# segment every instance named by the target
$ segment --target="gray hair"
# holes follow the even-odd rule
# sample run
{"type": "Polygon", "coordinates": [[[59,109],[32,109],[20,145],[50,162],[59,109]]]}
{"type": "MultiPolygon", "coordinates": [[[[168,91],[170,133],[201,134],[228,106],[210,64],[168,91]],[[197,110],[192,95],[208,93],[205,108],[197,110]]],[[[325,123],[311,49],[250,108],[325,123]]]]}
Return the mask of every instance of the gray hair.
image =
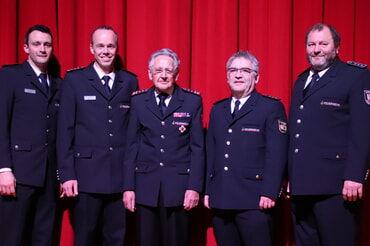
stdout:
{"type": "Polygon", "coordinates": [[[178,58],[177,54],[171,50],[167,48],[166,48],[159,50],[153,53],[150,58],[149,61],[148,67],[150,71],[153,67],[155,58],[161,55],[165,55],[169,57],[173,60],[174,64],[174,70],[178,70],[180,65],[180,61],[178,58]]]}
{"type": "Polygon", "coordinates": [[[258,75],[259,71],[259,63],[257,59],[254,55],[247,51],[239,51],[235,53],[234,53],[229,59],[226,64],[226,69],[228,70],[230,67],[232,62],[237,58],[243,58],[250,61],[252,64],[252,68],[258,75]]]}

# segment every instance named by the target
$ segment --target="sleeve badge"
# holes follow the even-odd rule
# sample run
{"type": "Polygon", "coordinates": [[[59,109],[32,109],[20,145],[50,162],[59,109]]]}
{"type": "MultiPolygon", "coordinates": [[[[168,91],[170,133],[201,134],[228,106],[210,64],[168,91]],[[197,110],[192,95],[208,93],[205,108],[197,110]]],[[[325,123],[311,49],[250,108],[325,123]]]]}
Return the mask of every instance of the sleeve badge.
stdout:
{"type": "Polygon", "coordinates": [[[364,97],[365,101],[369,106],[370,104],[370,90],[364,90],[364,97]]]}

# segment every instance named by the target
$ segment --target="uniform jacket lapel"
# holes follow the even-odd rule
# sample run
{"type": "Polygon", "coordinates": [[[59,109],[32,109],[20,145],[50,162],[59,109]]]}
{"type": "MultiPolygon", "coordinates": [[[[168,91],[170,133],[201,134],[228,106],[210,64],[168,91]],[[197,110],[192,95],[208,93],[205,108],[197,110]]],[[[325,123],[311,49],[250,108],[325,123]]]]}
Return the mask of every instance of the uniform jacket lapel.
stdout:
{"type": "Polygon", "coordinates": [[[92,87],[94,87],[104,98],[108,100],[109,98],[99,77],[98,76],[98,75],[93,67],[93,63],[91,63],[87,68],[85,71],[85,74],[92,87]]]}
{"type": "Polygon", "coordinates": [[[235,118],[234,121],[235,121],[243,117],[247,114],[251,112],[253,109],[256,103],[258,95],[256,91],[253,91],[250,96],[250,97],[240,109],[238,114],[235,118]]]}
{"type": "Polygon", "coordinates": [[[175,89],[169,104],[167,108],[166,112],[164,116],[164,118],[168,117],[170,115],[179,108],[181,107],[184,101],[182,90],[177,86],[175,86],[175,89]]]}
{"type": "Polygon", "coordinates": [[[230,105],[231,105],[231,96],[230,98],[224,101],[223,110],[223,112],[224,116],[228,123],[231,123],[233,121],[232,116],[230,105]]]}
{"type": "Polygon", "coordinates": [[[224,114],[229,123],[233,123],[252,111],[256,103],[258,97],[258,93],[255,91],[253,91],[250,96],[250,97],[240,109],[239,112],[235,118],[232,118],[232,114],[230,108],[231,100],[231,96],[229,100],[225,101],[226,103],[224,109],[224,114]]]}
{"type": "Polygon", "coordinates": [[[27,77],[32,85],[36,87],[39,92],[46,97],[48,97],[48,96],[44,90],[44,89],[41,84],[39,80],[31,66],[28,62],[29,61],[26,61],[22,63],[22,66],[25,72],[26,77],[27,77]]]}
{"type": "MultiPolygon", "coordinates": [[[[309,97],[314,94],[318,91],[323,87],[330,83],[334,82],[335,80],[336,75],[338,67],[339,61],[339,59],[336,59],[329,69],[326,72],[309,90],[304,98],[304,99],[309,97]]],[[[303,95],[303,88],[307,79],[309,72],[307,72],[305,76],[301,76],[305,78],[303,81],[302,92],[302,97],[303,95]]]]}
{"type": "Polygon", "coordinates": [[[154,91],[154,87],[153,87],[148,91],[146,101],[145,99],[146,106],[157,118],[164,119],[166,118],[182,105],[183,101],[184,101],[183,96],[181,89],[176,85],[175,84],[175,89],[171,99],[164,116],[162,116],[155,97],[154,91]]]}
{"type": "Polygon", "coordinates": [[[118,71],[115,71],[115,78],[112,89],[111,93],[110,98],[113,98],[122,88],[124,82],[122,78],[121,79],[120,75],[118,71]]]}
{"type": "Polygon", "coordinates": [[[49,76],[50,83],[49,88],[49,99],[53,98],[53,97],[55,94],[57,90],[57,86],[55,78],[51,76],[49,76]]]}
{"type": "Polygon", "coordinates": [[[145,100],[146,107],[153,113],[156,117],[161,119],[162,118],[160,110],[157,104],[157,102],[154,93],[154,87],[151,87],[147,93],[145,100]]]}

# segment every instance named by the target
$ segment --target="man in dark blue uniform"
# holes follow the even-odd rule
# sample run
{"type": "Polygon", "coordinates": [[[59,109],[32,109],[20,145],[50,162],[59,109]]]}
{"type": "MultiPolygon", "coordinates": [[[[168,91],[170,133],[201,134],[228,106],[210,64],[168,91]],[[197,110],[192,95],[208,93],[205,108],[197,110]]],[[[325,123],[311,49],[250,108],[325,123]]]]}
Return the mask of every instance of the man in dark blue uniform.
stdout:
{"type": "Polygon", "coordinates": [[[323,24],[316,24],[306,33],[306,55],[311,67],[301,74],[295,84],[292,98],[289,118],[290,134],[289,165],[289,175],[296,240],[297,246],[323,246],[354,245],[359,225],[360,200],[363,195],[363,183],[365,182],[367,166],[369,162],[370,138],[370,82],[369,71],[365,69],[366,66],[352,62],[345,64],[337,56],[340,44],[340,37],[337,31],[331,26],[323,24]]]}
{"type": "Polygon", "coordinates": [[[51,74],[52,69],[49,67],[53,49],[52,40],[52,35],[48,27],[41,25],[37,25],[30,28],[27,33],[24,44],[24,50],[28,55],[28,59],[20,65],[8,66],[0,70],[0,189],[0,244],[10,246],[30,245],[35,246],[50,246],[51,242],[59,187],[56,172],[56,154],[55,145],[57,114],[59,106],[59,98],[61,79],[56,77],[51,74]]]}
{"type": "Polygon", "coordinates": [[[125,210],[122,202],[123,192],[123,161],[126,144],[128,119],[130,107],[130,96],[133,91],[137,90],[138,84],[136,77],[127,71],[113,68],[116,57],[118,37],[116,33],[111,27],[103,26],[94,30],[91,37],[90,51],[94,55],[95,61],[85,68],[72,71],[67,73],[63,87],[59,116],[57,145],[58,157],[58,165],[60,178],[63,183],[63,195],[69,197],[76,197],[73,213],[73,224],[75,235],[75,246],[90,246],[94,244],[98,222],[102,220],[103,240],[103,245],[120,246],[124,245],[125,229],[125,210]]]}
{"type": "Polygon", "coordinates": [[[286,113],[283,104],[278,100],[267,96],[263,96],[254,89],[259,79],[259,62],[250,52],[237,52],[228,59],[227,66],[227,76],[232,96],[215,103],[211,111],[206,144],[207,153],[206,194],[204,203],[206,207],[212,209],[214,230],[218,246],[258,246],[262,245],[267,246],[272,244],[273,226],[273,208],[278,197],[286,165],[287,157],[288,138],[286,113]]]}
{"type": "Polygon", "coordinates": [[[163,49],[152,54],[149,63],[149,78],[155,83],[152,88],[134,93],[132,99],[132,105],[129,124],[129,148],[125,157],[124,182],[125,186],[124,199],[125,207],[132,212],[136,211],[138,230],[138,246],[184,246],[189,245],[189,210],[198,205],[199,195],[203,187],[204,163],[204,140],[202,122],[202,100],[197,92],[180,88],[175,82],[178,77],[180,62],[174,52],[168,49],[163,49]]]}

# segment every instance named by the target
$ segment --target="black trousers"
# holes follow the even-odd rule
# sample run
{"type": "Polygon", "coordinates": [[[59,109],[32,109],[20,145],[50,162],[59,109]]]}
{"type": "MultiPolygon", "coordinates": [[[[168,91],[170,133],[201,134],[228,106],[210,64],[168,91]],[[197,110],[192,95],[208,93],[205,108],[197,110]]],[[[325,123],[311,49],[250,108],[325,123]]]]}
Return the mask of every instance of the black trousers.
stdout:
{"type": "Polygon", "coordinates": [[[297,246],[354,246],[359,229],[359,218],[361,210],[361,201],[352,202],[344,201],[341,194],[336,195],[300,196],[292,196],[292,211],[293,213],[295,237],[297,246]]]}
{"type": "Polygon", "coordinates": [[[163,203],[163,198],[161,194],[159,196],[159,203],[157,207],[153,207],[137,204],[136,205],[137,242],[139,246],[186,246],[190,245],[189,213],[181,206],[175,207],[165,207],[163,203]]]}
{"type": "Polygon", "coordinates": [[[272,245],[273,235],[273,209],[271,210],[262,211],[257,209],[251,210],[234,210],[212,209],[212,219],[216,241],[218,246],[231,246],[229,245],[238,246],[267,246],[272,245]]]}
{"type": "Polygon", "coordinates": [[[58,191],[59,187],[56,178],[56,173],[50,168],[47,169],[47,175],[44,187],[36,187],[17,184],[16,189],[16,197],[4,196],[0,196],[0,245],[13,246],[19,246],[23,243],[24,246],[50,246],[51,244],[55,222],[56,209],[58,198],[58,191]]]}
{"type": "Polygon", "coordinates": [[[75,243],[74,246],[91,246],[99,244],[97,245],[112,246],[123,246],[124,244],[126,227],[126,214],[122,199],[122,193],[108,194],[99,194],[78,192],[79,194],[76,198],[75,204],[73,208],[73,217],[74,239],[75,243]],[[97,230],[101,228],[101,232],[97,230]]]}

